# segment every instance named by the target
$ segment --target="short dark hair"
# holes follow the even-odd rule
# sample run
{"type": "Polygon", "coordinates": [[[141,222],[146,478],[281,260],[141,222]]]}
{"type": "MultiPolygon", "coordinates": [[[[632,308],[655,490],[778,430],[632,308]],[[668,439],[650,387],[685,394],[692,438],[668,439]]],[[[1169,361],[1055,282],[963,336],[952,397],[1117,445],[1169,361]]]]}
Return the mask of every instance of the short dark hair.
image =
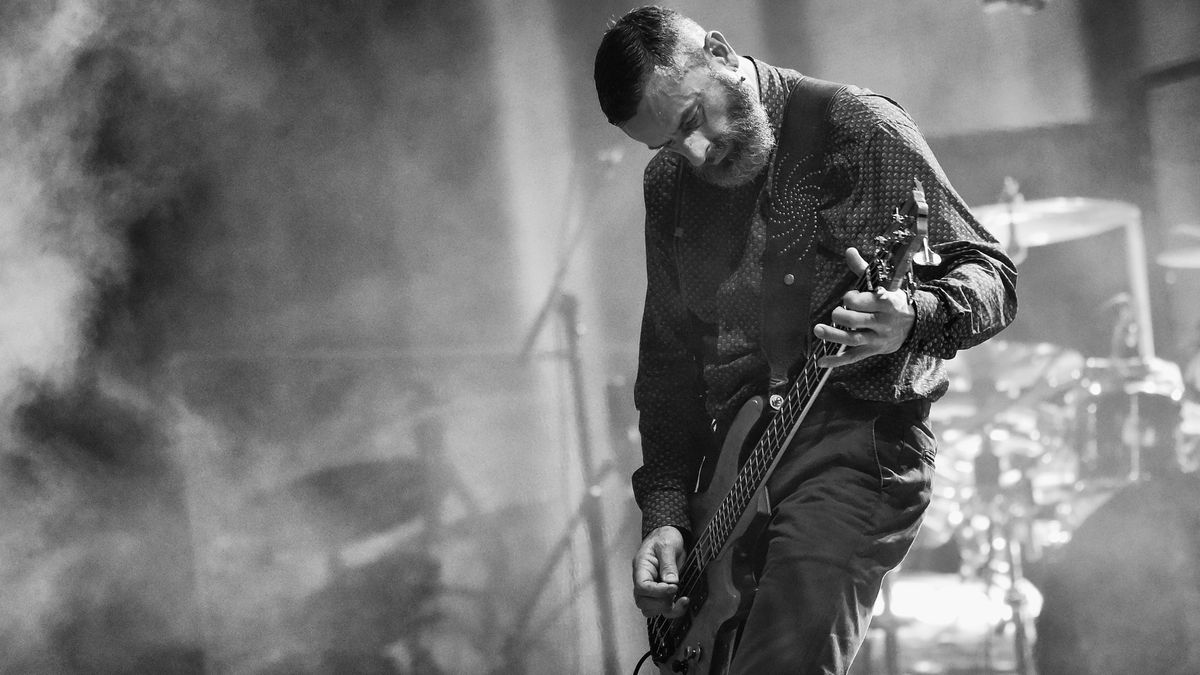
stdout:
{"type": "Polygon", "coordinates": [[[671,9],[654,6],[647,6],[630,11],[612,24],[604,34],[596,54],[594,77],[601,108],[611,124],[621,125],[635,115],[643,94],[643,82],[655,68],[678,69],[676,58],[681,30],[691,20],[671,9]]]}

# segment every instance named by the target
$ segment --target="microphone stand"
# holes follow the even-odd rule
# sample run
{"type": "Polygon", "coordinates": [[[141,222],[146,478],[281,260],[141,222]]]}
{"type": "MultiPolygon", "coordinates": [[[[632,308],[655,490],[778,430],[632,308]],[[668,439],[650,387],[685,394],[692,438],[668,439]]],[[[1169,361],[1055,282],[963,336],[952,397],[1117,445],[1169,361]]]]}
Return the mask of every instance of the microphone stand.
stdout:
{"type": "MultiPolygon", "coordinates": [[[[554,310],[559,314],[567,340],[565,356],[569,369],[574,407],[579,456],[585,487],[581,502],[554,549],[538,579],[549,579],[561,558],[568,550],[574,530],[581,520],[585,524],[589,540],[604,673],[608,675],[618,675],[620,669],[616,646],[616,633],[613,611],[609,601],[611,588],[605,554],[607,549],[604,538],[601,481],[612,467],[608,466],[599,469],[595,466],[587,413],[582,361],[579,347],[580,329],[577,299],[562,288],[572,255],[580,243],[585,229],[577,210],[570,213],[567,247],[562,254],[548,294],[524,340],[519,358],[522,363],[529,362],[536,339],[554,310]]],[[[534,592],[518,615],[516,626],[504,648],[506,663],[516,649],[515,638],[528,624],[547,583],[537,583],[534,592]]],[[[605,177],[611,176],[616,163],[620,158],[619,154],[600,158],[609,167],[605,177]]],[[[578,172],[573,172],[569,195],[578,193],[578,172]]],[[[568,209],[577,199],[577,195],[568,198],[568,209]]]]}

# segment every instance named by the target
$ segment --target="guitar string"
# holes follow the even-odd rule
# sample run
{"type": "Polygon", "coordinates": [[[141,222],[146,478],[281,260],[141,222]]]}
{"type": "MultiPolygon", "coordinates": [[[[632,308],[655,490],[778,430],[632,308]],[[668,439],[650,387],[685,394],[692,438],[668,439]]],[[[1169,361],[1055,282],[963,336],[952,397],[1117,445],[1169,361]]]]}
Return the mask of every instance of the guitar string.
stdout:
{"type": "MultiPolygon", "coordinates": [[[[767,468],[782,448],[777,447],[780,428],[789,429],[803,409],[803,403],[811,394],[811,390],[820,379],[816,359],[836,352],[842,346],[822,341],[818,343],[797,380],[789,390],[785,404],[771,421],[747,461],[753,471],[740,473],[730,494],[738,497],[734,500],[726,496],[713,519],[698,539],[681,575],[679,596],[690,596],[702,576],[703,567],[708,564],[723,547],[735,524],[730,522],[731,510],[742,511],[756,487],[748,492],[749,487],[760,483],[767,468]],[[742,508],[736,508],[738,502],[742,508]]],[[[652,628],[656,638],[656,645],[663,646],[681,617],[670,619],[655,617],[660,620],[652,628]]]]}
{"type": "MultiPolygon", "coordinates": [[[[699,568],[711,560],[719,546],[714,545],[714,541],[723,543],[731,528],[730,511],[741,502],[749,499],[748,488],[755,484],[780,449],[771,450],[777,443],[781,427],[789,428],[801,410],[800,403],[809,396],[814,383],[813,377],[818,377],[815,365],[804,369],[789,392],[786,405],[782,406],[780,413],[773,417],[755,449],[747,460],[748,469],[737,478],[731,492],[737,499],[724,501],[717,511],[714,519],[698,539],[694,549],[694,555],[687,561],[681,581],[681,590],[691,590],[699,574],[699,568]]],[[[831,343],[822,342],[807,361],[810,365],[817,359],[835,351],[831,343]]]]}

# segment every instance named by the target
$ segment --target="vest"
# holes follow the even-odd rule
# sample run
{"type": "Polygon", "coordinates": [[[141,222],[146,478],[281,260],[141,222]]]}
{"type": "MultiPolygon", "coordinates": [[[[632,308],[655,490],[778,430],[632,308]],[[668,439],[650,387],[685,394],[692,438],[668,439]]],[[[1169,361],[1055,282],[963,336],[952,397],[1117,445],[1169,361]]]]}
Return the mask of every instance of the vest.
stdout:
{"type": "MultiPolygon", "coordinates": [[[[722,192],[723,199],[714,199],[714,188],[687,173],[681,161],[675,197],[676,238],[683,232],[682,224],[699,218],[711,222],[747,223],[757,208],[764,221],[766,241],[762,255],[760,346],[769,368],[773,388],[787,382],[789,369],[807,353],[811,334],[812,259],[817,228],[817,213],[825,192],[824,156],[830,106],[844,85],[803,76],[789,95],[771,167],[751,183],[722,192]]],[[[693,353],[705,363],[713,363],[716,352],[717,327],[693,317],[693,353]]],[[[732,249],[726,259],[731,264],[741,253],[732,249]]],[[[737,242],[730,239],[729,248],[736,248],[737,242]]]]}

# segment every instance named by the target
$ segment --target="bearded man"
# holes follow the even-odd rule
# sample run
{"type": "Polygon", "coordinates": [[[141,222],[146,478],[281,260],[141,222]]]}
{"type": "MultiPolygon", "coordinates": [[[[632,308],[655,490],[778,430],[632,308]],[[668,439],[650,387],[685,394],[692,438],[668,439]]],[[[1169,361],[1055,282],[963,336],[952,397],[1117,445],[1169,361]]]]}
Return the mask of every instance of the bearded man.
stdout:
{"type": "Polygon", "coordinates": [[[724,36],[668,9],[644,6],[621,17],[606,30],[597,52],[594,73],[600,106],[612,125],[655,152],[644,173],[647,288],[635,393],[644,463],[633,475],[634,494],[643,513],[643,540],[632,561],[635,604],[649,617],[674,617],[690,612],[680,567],[704,524],[691,521],[688,507],[705,451],[719,443],[750,398],[782,391],[817,339],[846,349],[818,360],[830,374],[766,482],[765,525],[734,547],[750,564],[752,599],[718,654],[654,655],[664,669],[696,666],[693,672],[728,669],[735,673],[845,673],[863,640],[884,575],[904,559],[928,505],[936,446],[928,421],[929,406],[948,389],[942,361],[1000,332],[1016,312],[1015,267],[954,191],[911,118],[896,103],[864,89],[820,81],[736,53],[724,36]],[[895,210],[913,191],[916,178],[924,188],[931,248],[912,288],[853,291],[853,279],[868,266],[858,251],[892,228],[895,210]]]}

